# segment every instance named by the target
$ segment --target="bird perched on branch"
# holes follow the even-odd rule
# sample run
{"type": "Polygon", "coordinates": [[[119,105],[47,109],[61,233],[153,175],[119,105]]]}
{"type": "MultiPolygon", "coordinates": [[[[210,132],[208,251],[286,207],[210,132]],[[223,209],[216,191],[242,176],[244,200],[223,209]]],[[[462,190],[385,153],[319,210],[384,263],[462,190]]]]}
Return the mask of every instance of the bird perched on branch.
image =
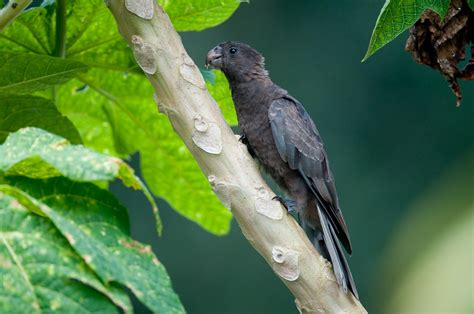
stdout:
{"type": "MultiPolygon", "coordinates": [[[[207,55],[206,66],[220,69],[228,79],[238,118],[238,124],[242,132],[242,140],[248,147],[251,153],[294,202],[300,218],[300,222],[314,246],[322,255],[331,260],[337,281],[346,293],[348,289],[357,297],[357,290],[340,244],[351,254],[352,250],[348,232],[339,204],[333,176],[331,172],[323,142],[315,125],[301,103],[293,97],[285,90],[273,83],[264,67],[264,57],[249,45],[236,42],[225,42],[213,48],[207,55]]],[[[283,201],[287,208],[290,203],[283,201]]]]}

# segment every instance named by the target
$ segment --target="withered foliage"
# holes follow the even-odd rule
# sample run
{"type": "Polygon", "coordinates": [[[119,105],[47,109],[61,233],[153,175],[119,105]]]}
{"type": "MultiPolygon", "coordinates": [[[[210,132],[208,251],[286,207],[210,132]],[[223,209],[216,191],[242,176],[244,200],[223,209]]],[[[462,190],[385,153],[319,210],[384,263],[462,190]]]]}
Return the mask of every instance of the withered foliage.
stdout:
{"type": "Polygon", "coordinates": [[[448,83],[456,97],[458,107],[461,102],[463,96],[457,79],[470,80],[474,80],[474,13],[469,6],[466,0],[452,0],[447,15],[443,21],[438,14],[428,9],[410,30],[410,35],[406,44],[405,50],[411,53],[415,61],[421,64],[425,64],[439,71],[446,76],[448,83]],[[466,58],[466,49],[470,44],[471,56],[469,63],[462,69],[458,68],[459,63],[466,58]]]}

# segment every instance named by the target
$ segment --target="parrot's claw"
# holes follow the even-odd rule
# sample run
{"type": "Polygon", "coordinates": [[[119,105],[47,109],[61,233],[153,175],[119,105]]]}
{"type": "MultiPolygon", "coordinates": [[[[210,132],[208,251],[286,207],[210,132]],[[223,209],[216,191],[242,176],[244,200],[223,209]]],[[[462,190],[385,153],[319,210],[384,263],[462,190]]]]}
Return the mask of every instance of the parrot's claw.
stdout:
{"type": "Polygon", "coordinates": [[[239,138],[239,141],[244,144],[247,144],[248,142],[248,140],[245,134],[242,133],[239,138]]]}
{"type": "Polygon", "coordinates": [[[247,147],[248,151],[252,158],[255,158],[256,156],[255,152],[250,145],[247,136],[243,133],[242,133],[239,138],[239,141],[247,147]]]}
{"type": "Polygon", "coordinates": [[[281,195],[277,195],[271,199],[276,200],[278,200],[287,210],[290,213],[296,210],[295,209],[296,204],[294,200],[285,197],[279,196],[281,195]]]}

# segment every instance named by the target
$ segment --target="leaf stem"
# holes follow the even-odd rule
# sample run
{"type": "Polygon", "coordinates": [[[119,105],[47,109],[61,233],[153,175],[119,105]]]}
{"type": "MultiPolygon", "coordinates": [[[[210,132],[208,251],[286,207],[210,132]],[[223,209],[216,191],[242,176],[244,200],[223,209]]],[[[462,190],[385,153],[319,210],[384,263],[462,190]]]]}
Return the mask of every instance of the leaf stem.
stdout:
{"type": "Polygon", "coordinates": [[[66,0],[57,0],[56,19],[56,30],[54,56],[62,58],[65,58],[66,54],[66,31],[67,27],[66,22],[66,0]]]}
{"type": "Polygon", "coordinates": [[[3,8],[0,11],[0,32],[14,20],[26,7],[31,4],[32,0],[17,0],[13,1],[9,1],[7,5],[3,8]]]}

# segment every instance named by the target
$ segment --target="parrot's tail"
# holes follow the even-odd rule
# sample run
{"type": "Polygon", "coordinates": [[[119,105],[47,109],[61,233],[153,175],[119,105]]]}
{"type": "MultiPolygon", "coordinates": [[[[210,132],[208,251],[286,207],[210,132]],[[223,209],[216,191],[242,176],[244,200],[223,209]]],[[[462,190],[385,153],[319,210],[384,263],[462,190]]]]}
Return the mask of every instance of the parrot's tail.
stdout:
{"type": "MultiPolygon", "coordinates": [[[[359,296],[348,264],[341,246],[338,240],[334,229],[332,226],[326,213],[318,207],[318,211],[322,230],[316,230],[312,229],[309,233],[310,239],[315,247],[324,257],[332,262],[333,268],[337,282],[342,287],[343,291],[347,293],[348,288],[358,300],[359,296]]],[[[302,221],[303,228],[305,226],[304,220],[302,221]]],[[[309,232],[308,228],[304,228],[309,232]]]]}

